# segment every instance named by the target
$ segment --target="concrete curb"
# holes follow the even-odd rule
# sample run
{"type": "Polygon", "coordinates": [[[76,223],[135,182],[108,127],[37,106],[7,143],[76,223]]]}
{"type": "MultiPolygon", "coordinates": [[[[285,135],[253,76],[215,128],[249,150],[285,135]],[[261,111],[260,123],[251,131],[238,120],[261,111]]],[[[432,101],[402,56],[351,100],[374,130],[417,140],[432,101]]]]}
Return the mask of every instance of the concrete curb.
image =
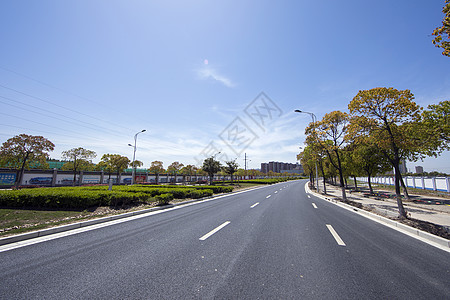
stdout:
{"type": "Polygon", "coordinates": [[[34,238],[45,236],[58,233],[80,228],[98,224],[112,221],[129,217],[143,214],[155,211],[168,209],[173,207],[202,201],[215,198],[231,195],[248,191],[269,186],[267,185],[251,188],[240,191],[233,192],[226,194],[205,197],[181,202],[163,206],[158,207],[154,207],[147,209],[110,216],[98,218],[86,221],[70,224],[55,227],[11,236],[2,238],[0,238],[0,246],[34,238]]]}
{"type": "Polygon", "coordinates": [[[310,190],[307,182],[305,185],[305,191],[317,197],[330,202],[336,205],[370,219],[408,235],[420,240],[426,242],[431,245],[439,248],[448,252],[450,252],[450,240],[445,239],[440,237],[418,229],[401,223],[359,208],[337,201],[323,195],[314,192],[310,190]]]}

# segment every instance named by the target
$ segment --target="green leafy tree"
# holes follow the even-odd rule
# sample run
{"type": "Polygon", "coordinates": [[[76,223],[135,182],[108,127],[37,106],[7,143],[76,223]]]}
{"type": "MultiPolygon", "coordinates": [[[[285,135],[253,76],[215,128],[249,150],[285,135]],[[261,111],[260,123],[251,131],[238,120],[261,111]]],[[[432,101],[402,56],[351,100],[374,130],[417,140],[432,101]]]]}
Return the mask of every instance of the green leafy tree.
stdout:
{"type": "Polygon", "coordinates": [[[446,0],[442,12],[444,13],[444,17],[442,22],[442,26],[435,29],[434,30],[432,34],[432,35],[436,37],[432,41],[435,46],[443,49],[442,55],[450,57],[450,0],[446,0]]]}
{"type": "Polygon", "coordinates": [[[81,147],[73,148],[69,150],[62,152],[62,158],[71,161],[66,165],[65,169],[69,169],[73,170],[73,186],[75,186],[76,181],[76,177],[77,171],[81,171],[88,167],[89,164],[92,164],[92,159],[96,157],[96,153],[94,151],[85,149],[81,147]]]}
{"type": "Polygon", "coordinates": [[[124,171],[129,165],[130,164],[130,160],[126,157],[118,154],[104,154],[101,159],[100,165],[109,171],[109,179],[111,175],[111,172],[115,171],[116,173],[117,183],[119,183],[119,177],[120,173],[124,171]]]}
{"type": "Polygon", "coordinates": [[[130,163],[130,167],[134,168],[135,169],[143,166],[143,162],[138,160],[133,161],[135,162],[130,163]]]}
{"type": "Polygon", "coordinates": [[[44,167],[48,165],[46,161],[49,156],[47,152],[53,151],[55,146],[51,141],[41,136],[35,136],[23,134],[20,134],[9,139],[3,143],[0,149],[0,160],[5,165],[17,169],[17,173],[15,185],[17,187],[21,182],[23,177],[24,169],[29,168],[30,164],[35,164],[37,163],[44,167]]]}
{"type": "Polygon", "coordinates": [[[210,157],[210,158],[205,159],[203,163],[202,170],[206,172],[207,173],[209,177],[210,185],[212,185],[214,176],[214,174],[218,173],[221,169],[222,167],[219,161],[215,160],[214,157],[210,157]]]}
{"type": "MultiPolygon", "coordinates": [[[[350,172],[352,176],[361,175],[367,176],[370,193],[373,194],[373,189],[371,183],[371,177],[377,174],[384,173],[392,169],[389,162],[377,145],[374,137],[362,135],[361,136],[355,135],[347,147],[347,153],[350,154],[346,157],[348,166],[352,171],[350,172]]],[[[352,136],[350,128],[347,138],[350,140],[352,136]]],[[[355,179],[355,187],[356,185],[356,177],[355,179]]]]}
{"type": "Polygon", "coordinates": [[[438,155],[443,151],[450,150],[450,101],[446,101],[442,101],[437,104],[429,105],[427,110],[423,111],[422,116],[422,122],[419,124],[420,128],[413,126],[412,131],[421,133],[421,141],[425,141],[427,145],[426,147],[427,155],[436,157],[438,155]]]}
{"type": "Polygon", "coordinates": [[[399,91],[393,88],[375,88],[375,89],[360,91],[349,104],[349,108],[352,118],[349,135],[352,138],[359,137],[372,137],[375,145],[383,154],[387,158],[394,169],[395,175],[395,185],[396,195],[400,218],[406,218],[407,216],[401,197],[400,188],[402,182],[402,178],[399,166],[401,161],[405,159],[415,160],[419,157],[422,157],[425,150],[422,143],[418,143],[417,138],[411,131],[412,126],[421,120],[421,108],[413,101],[414,97],[412,93],[408,90],[399,91]]]}
{"type": "Polygon", "coordinates": [[[180,172],[184,165],[181,163],[177,161],[176,161],[172,163],[172,164],[168,166],[167,171],[171,174],[175,176],[175,185],[177,181],[177,176],[180,172]]]}
{"type": "Polygon", "coordinates": [[[345,189],[344,171],[343,170],[342,157],[346,142],[345,136],[348,126],[349,118],[347,113],[339,111],[334,111],[327,114],[319,121],[315,130],[310,127],[305,131],[311,135],[315,131],[317,142],[315,144],[321,147],[326,154],[331,164],[338,170],[340,181],[340,185],[344,201],[347,200],[345,189]]]}
{"type": "Polygon", "coordinates": [[[151,174],[155,174],[156,178],[156,184],[159,184],[159,175],[165,172],[165,170],[163,166],[163,162],[161,161],[153,161],[150,166],[149,171],[151,174]]]}
{"type": "Polygon", "coordinates": [[[196,172],[197,167],[193,165],[187,165],[182,168],[180,172],[183,176],[183,182],[185,182],[185,176],[189,176],[189,181],[192,181],[192,175],[197,173],[196,172]]]}
{"type": "Polygon", "coordinates": [[[226,174],[231,176],[231,182],[233,182],[233,174],[237,171],[239,166],[238,165],[235,160],[230,160],[232,161],[225,161],[225,166],[222,168],[225,173],[226,174]]]}

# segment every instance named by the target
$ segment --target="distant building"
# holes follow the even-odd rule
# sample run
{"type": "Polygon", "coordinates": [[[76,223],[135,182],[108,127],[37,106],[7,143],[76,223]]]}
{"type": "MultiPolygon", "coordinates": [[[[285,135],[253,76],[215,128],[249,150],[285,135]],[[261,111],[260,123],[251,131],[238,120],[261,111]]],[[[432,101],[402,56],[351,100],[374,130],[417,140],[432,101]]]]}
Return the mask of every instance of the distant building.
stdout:
{"type": "Polygon", "coordinates": [[[399,165],[400,173],[403,174],[407,173],[408,171],[406,165],[406,161],[404,160],[402,161],[401,161],[399,165]]]}
{"type": "Polygon", "coordinates": [[[422,166],[415,166],[415,173],[418,174],[423,174],[424,171],[422,166]]]}
{"type": "MultiPolygon", "coordinates": [[[[408,172],[406,165],[406,162],[404,161],[400,161],[399,166],[400,174],[404,174],[408,172]]],[[[394,167],[392,170],[385,173],[387,175],[391,175],[395,174],[394,167]]]]}
{"type": "Polygon", "coordinates": [[[298,163],[292,163],[276,162],[272,161],[268,163],[261,163],[261,172],[263,173],[267,173],[270,171],[277,173],[283,173],[283,172],[300,174],[303,173],[303,167],[298,163]]]}

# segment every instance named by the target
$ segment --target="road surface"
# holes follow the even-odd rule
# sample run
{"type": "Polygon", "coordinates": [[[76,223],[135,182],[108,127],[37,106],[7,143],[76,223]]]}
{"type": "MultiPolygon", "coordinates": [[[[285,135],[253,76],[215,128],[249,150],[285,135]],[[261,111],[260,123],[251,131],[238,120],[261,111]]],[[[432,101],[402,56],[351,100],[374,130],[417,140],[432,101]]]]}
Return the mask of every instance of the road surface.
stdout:
{"type": "Polygon", "coordinates": [[[0,299],[263,299],[448,299],[450,292],[450,254],[320,199],[306,193],[304,186],[307,181],[293,181],[269,186],[128,221],[11,250],[0,252],[0,299]]]}

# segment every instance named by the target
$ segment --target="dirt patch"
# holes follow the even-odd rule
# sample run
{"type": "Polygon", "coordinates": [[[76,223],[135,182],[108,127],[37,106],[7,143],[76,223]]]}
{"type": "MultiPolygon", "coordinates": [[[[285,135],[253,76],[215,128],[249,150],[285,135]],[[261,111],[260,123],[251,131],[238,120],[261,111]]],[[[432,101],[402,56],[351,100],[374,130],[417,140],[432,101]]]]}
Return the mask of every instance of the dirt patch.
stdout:
{"type": "MultiPolygon", "coordinates": [[[[411,218],[406,219],[392,218],[388,218],[400,222],[404,224],[421,230],[440,237],[450,240],[450,234],[447,228],[443,226],[429,222],[411,218]]],[[[345,201],[338,197],[334,199],[361,209],[380,215],[376,210],[370,207],[362,205],[361,203],[349,200],[345,201]]],[[[382,215],[386,218],[388,216],[382,215]]]]}
{"type": "Polygon", "coordinates": [[[441,237],[450,240],[450,234],[447,230],[446,227],[432,223],[420,220],[410,218],[410,219],[397,220],[402,223],[407,225],[421,230],[441,237]]]}

